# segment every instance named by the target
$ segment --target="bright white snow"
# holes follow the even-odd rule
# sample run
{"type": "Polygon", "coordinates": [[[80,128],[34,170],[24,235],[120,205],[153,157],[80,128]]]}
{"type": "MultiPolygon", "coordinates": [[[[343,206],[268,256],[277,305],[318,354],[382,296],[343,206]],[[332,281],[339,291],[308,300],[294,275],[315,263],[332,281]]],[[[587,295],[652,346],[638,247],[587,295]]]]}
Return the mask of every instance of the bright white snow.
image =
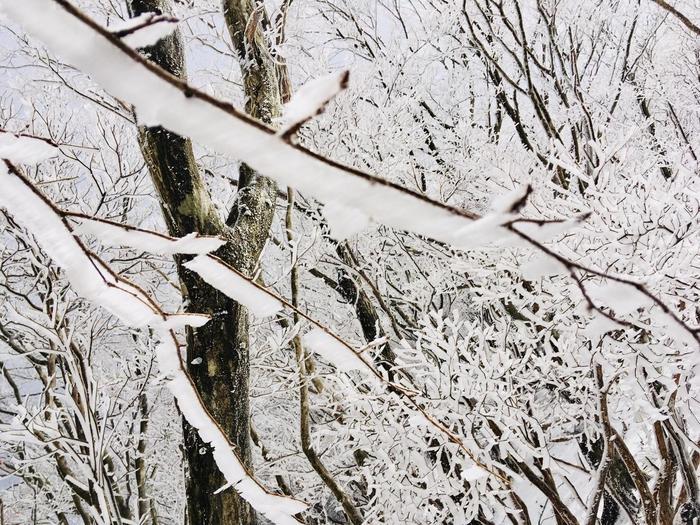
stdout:
{"type": "Polygon", "coordinates": [[[331,231],[331,236],[335,239],[340,241],[359,233],[369,226],[370,222],[370,218],[361,211],[356,208],[348,207],[337,201],[325,204],[322,211],[331,231]]]}
{"type": "Polygon", "coordinates": [[[651,299],[642,293],[632,285],[609,279],[594,281],[587,281],[584,285],[589,296],[599,305],[603,305],[611,307],[618,314],[627,314],[641,308],[645,308],[652,305],[651,299]]]}
{"type": "Polygon", "coordinates": [[[306,333],[302,338],[302,341],[305,346],[328,362],[332,364],[341,371],[358,370],[364,370],[369,366],[352,350],[339,340],[320,328],[315,328],[306,333]]]}
{"type": "Polygon", "coordinates": [[[537,255],[521,266],[521,273],[524,279],[529,280],[536,280],[542,277],[564,274],[566,274],[567,270],[565,266],[555,258],[543,253],[537,255]]]}
{"type": "Polygon", "coordinates": [[[43,0],[0,0],[0,5],[8,14],[60,55],[90,75],[114,96],[134,106],[140,122],[147,125],[159,124],[177,133],[187,136],[217,151],[244,161],[256,170],[327,204],[338,204],[359,211],[374,221],[453,244],[457,247],[470,247],[498,236],[498,221],[488,220],[473,225],[474,214],[457,211],[381,180],[321,157],[283,140],[273,130],[226,105],[212,99],[192,88],[185,94],[174,80],[157,74],[138,57],[130,54],[113,43],[97,26],[91,27],[57,4],[43,0]]]}
{"type": "Polygon", "coordinates": [[[348,71],[344,70],[326,75],[309,81],[294,93],[291,99],[285,106],[283,119],[283,123],[277,135],[283,135],[291,129],[303,123],[314,116],[322,112],[329,101],[333,99],[339,92],[347,87],[348,77],[348,71]]]}
{"type": "Polygon", "coordinates": [[[165,323],[174,326],[189,324],[200,327],[207,320],[206,316],[186,315],[173,318],[164,315],[156,304],[142,290],[116,275],[104,262],[89,253],[79,240],[73,234],[64,220],[31,183],[12,171],[10,165],[3,161],[0,165],[0,204],[19,222],[30,230],[46,253],[63,269],[68,280],[75,291],[83,297],[103,307],[121,319],[125,324],[136,327],[161,325],[165,323]]]}
{"type": "Polygon", "coordinates": [[[46,253],[64,270],[69,281],[77,293],[86,298],[101,305],[117,316],[130,326],[144,326],[162,320],[154,310],[149,298],[137,289],[120,280],[103,265],[88,255],[80,243],[71,233],[62,219],[47,202],[18,176],[10,172],[6,163],[0,163],[0,205],[6,208],[14,218],[30,230],[46,253]]]}
{"type": "Polygon", "coordinates": [[[178,20],[172,17],[161,15],[154,13],[144,13],[136,17],[111,25],[108,29],[125,43],[133,48],[138,48],[150,46],[155,44],[161,39],[169,35],[177,28],[178,20]]]}
{"type": "Polygon", "coordinates": [[[172,333],[166,332],[161,335],[161,341],[156,350],[157,357],[161,373],[170,376],[168,386],[174,396],[183,415],[190,424],[196,428],[202,440],[212,446],[214,458],[218,467],[224,475],[228,483],[257,510],[279,525],[299,524],[293,515],[305,510],[308,506],[301,501],[268,493],[261,485],[250,476],[236,454],[220,427],[205,409],[199,396],[190,379],[182,368],[176,339],[172,333]]]}
{"type": "MultiPolygon", "coordinates": [[[[0,165],[0,206],[5,207],[14,218],[30,229],[41,246],[56,263],[63,268],[71,284],[80,295],[108,309],[130,326],[153,325],[161,330],[161,342],[156,351],[161,372],[172,377],[169,385],[185,418],[197,429],[204,442],[211,443],[215,460],[228,482],[257,510],[279,525],[287,525],[299,523],[293,515],[306,509],[306,503],[269,493],[247,473],[222,431],[204,408],[201,399],[183,368],[175,335],[166,329],[186,325],[200,326],[208,320],[208,316],[193,314],[178,314],[165,317],[158,306],[138,288],[121,279],[108,268],[104,262],[89,253],[72,233],[64,220],[30,183],[12,171],[9,164],[3,161],[0,165]]],[[[206,256],[198,256],[197,259],[216,262],[206,256]]],[[[215,267],[204,262],[204,271],[215,267]]],[[[254,286],[241,278],[250,288],[254,286]]]]}
{"type": "Polygon", "coordinates": [[[41,162],[58,154],[58,148],[47,140],[26,135],[12,133],[0,130],[0,158],[8,160],[15,163],[30,164],[35,164],[41,162]]]}
{"type": "Polygon", "coordinates": [[[258,287],[217,258],[213,256],[198,256],[183,264],[186,268],[198,274],[203,280],[250,310],[255,316],[262,317],[273,315],[282,309],[283,305],[281,301],[262,288],[258,287]]]}
{"type": "Polygon", "coordinates": [[[168,255],[180,253],[197,255],[208,253],[217,249],[225,243],[225,239],[209,236],[200,236],[196,233],[191,233],[181,238],[174,238],[161,234],[97,219],[79,218],[72,217],[79,221],[79,225],[75,231],[79,233],[88,233],[92,235],[103,243],[109,245],[126,246],[147,252],[168,255]]]}

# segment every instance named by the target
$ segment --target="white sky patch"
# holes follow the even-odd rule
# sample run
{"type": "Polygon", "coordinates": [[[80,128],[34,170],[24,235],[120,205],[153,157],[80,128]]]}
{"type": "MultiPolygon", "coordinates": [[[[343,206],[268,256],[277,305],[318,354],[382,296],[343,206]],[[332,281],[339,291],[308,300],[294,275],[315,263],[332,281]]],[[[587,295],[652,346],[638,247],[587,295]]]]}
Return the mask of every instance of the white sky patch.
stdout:
{"type": "Polygon", "coordinates": [[[195,255],[206,254],[217,249],[225,243],[224,239],[211,236],[200,236],[196,233],[191,233],[181,238],[174,238],[156,233],[103,221],[97,219],[77,218],[79,225],[75,232],[91,234],[102,243],[113,246],[127,246],[138,250],[165,255],[178,254],[191,254],[195,255]]]}
{"type": "Polygon", "coordinates": [[[498,227],[500,217],[494,216],[476,226],[468,212],[457,212],[421,196],[341,165],[286,142],[265,125],[253,121],[241,113],[233,114],[222,107],[223,103],[209,101],[193,91],[187,96],[175,85],[138,62],[102,35],[57,4],[43,0],[0,0],[5,12],[42,40],[55,52],[89,75],[114,96],[134,106],[140,123],[147,125],[161,125],[170,130],[190,138],[218,152],[246,162],[254,169],[323,203],[342,201],[343,206],[356,209],[374,221],[395,228],[409,231],[461,247],[469,247],[492,240],[499,235],[498,227]]]}
{"type": "Polygon", "coordinates": [[[294,93],[291,99],[285,106],[282,125],[277,134],[281,135],[323,111],[326,105],[341,91],[347,86],[348,72],[344,71],[335,72],[310,81],[305,84],[294,93]]]}
{"type": "Polygon", "coordinates": [[[259,512],[263,514],[276,524],[280,525],[299,524],[293,515],[305,510],[307,506],[304,502],[268,493],[262,486],[249,475],[221,429],[204,408],[201,400],[190,380],[181,367],[178,346],[173,334],[164,332],[160,343],[155,350],[161,373],[170,376],[168,386],[177,401],[178,406],[186,420],[197,430],[202,440],[212,446],[214,458],[219,469],[232,487],[259,512]]]}
{"type": "Polygon", "coordinates": [[[198,256],[183,264],[186,268],[196,273],[207,283],[246,307],[257,317],[267,317],[280,311],[283,307],[282,302],[269,293],[257,287],[244,277],[237,273],[220,260],[212,256],[198,256]]]}
{"type": "Polygon", "coordinates": [[[47,140],[35,137],[20,134],[16,134],[0,130],[0,158],[7,159],[14,163],[29,164],[35,164],[56,156],[59,152],[58,148],[47,140]]]}
{"type": "Polygon", "coordinates": [[[172,17],[153,13],[144,13],[138,16],[110,26],[109,25],[108,30],[117,36],[125,43],[133,48],[138,48],[150,46],[155,44],[161,39],[171,34],[177,28],[178,20],[172,17]]]}
{"type": "Polygon", "coordinates": [[[306,346],[313,352],[342,371],[357,370],[362,370],[369,367],[353,351],[338,340],[323,330],[318,328],[308,331],[302,338],[302,342],[306,346]]]}

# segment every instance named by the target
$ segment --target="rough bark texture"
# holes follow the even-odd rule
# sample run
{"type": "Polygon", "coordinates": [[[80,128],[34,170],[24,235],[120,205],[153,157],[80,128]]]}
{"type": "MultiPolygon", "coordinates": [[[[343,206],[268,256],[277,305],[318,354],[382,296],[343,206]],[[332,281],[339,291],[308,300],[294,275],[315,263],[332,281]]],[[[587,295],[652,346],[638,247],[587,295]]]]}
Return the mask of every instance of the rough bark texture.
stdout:
{"type": "MultiPolygon", "coordinates": [[[[142,151],[161,201],[165,219],[170,233],[178,237],[191,232],[223,236],[228,242],[215,254],[247,274],[254,268],[266,241],[273,215],[276,192],[275,184],[243,166],[239,186],[239,199],[226,222],[212,203],[195,161],[190,140],[158,127],[139,129],[142,151]]],[[[228,435],[246,466],[251,467],[249,407],[249,324],[246,310],[182,267],[183,259],[178,259],[178,271],[188,311],[211,314],[212,318],[205,326],[187,331],[187,348],[188,362],[201,357],[202,364],[189,367],[189,371],[206,405],[228,435]]],[[[186,462],[187,520],[191,525],[249,525],[257,522],[254,511],[231,489],[215,494],[226,482],[216,465],[210,450],[200,439],[196,431],[183,421],[186,462]]],[[[244,71],[248,110],[257,117],[269,120],[279,113],[280,106],[277,85],[250,68],[244,71]],[[248,89],[258,90],[254,97],[249,94],[248,89]]],[[[143,52],[157,64],[180,78],[186,78],[181,36],[176,32],[143,52]]],[[[165,0],[127,0],[132,16],[147,12],[168,12],[165,0]]],[[[227,9],[227,22],[231,24],[252,11],[250,4],[243,1],[241,9],[227,9]]]]}
{"type": "Polygon", "coordinates": [[[247,97],[246,110],[249,114],[265,122],[269,123],[281,114],[280,80],[279,82],[278,71],[270,51],[270,47],[262,30],[262,20],[267,20],[267,16],[262,5],[258,5],[254,0],[223,0],[222,5],[226,22],[232,42],[239,56],[239,60],[242,65],[244,90],[247,97]]]}

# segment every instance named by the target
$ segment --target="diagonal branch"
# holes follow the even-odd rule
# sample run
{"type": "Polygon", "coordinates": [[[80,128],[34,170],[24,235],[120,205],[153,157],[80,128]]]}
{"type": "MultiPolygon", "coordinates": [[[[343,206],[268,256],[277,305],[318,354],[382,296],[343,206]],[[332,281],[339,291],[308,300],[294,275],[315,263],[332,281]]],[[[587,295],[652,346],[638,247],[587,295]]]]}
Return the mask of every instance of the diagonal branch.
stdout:
{"type": "Polygon", "coordinates": [[[700,36],[700,27],[693,23],[689,18],[679,11],[673,6],[664,0],[651,0],[663,9],[670,13],[680,20],[682,24],[686,26],[687,28],[698,36],[700,36]]]}
{"type": "MultiPolygon", "coordinates": [[[[307,505],[297,500],[269,493],[252,475],[237,453],[237,449],[206,405],[186,369],[173,328],[173,319],[142,289],[119,277],[100,259],[89,251],[75,235],[67,217],[8,162],[3,161],[4,173],[0,170],[0,183],[5,190],[0,195],[0,203],[27,225],[45,251],[66,271],[68,279],[76,291],[93,302],[115,312],[126,325],[143,326],[145,316],[146,324],[161,334],[161,343],[157,350],[158,361],[162,372],[170,376],[169,387],[186,419],[197,431],[204,442],[212,444],[214,460],[229,484],[255,508],[279,525],[291,525],[299,522],[294,515],[304,510],[307,505]],[[145,315],[143,311],[150,311],[150,315],[145,315]]],[[[201,324],[203,319],[186,315],[185,324],[201,324]]]]}

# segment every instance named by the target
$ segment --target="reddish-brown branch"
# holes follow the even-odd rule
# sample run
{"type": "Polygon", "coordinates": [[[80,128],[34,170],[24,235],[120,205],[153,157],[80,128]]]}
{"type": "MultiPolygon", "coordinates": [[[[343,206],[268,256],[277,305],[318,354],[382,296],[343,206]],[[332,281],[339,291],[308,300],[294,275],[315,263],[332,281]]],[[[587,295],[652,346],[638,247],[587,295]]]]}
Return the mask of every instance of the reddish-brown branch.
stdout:
{"type": "Polygon", "coordinates": [[[673,15],[677,18],[691,31],[700,37],[700,28],[695,24],[686,16],[664,0],[652,0],[660,7],[673,15]]]}

